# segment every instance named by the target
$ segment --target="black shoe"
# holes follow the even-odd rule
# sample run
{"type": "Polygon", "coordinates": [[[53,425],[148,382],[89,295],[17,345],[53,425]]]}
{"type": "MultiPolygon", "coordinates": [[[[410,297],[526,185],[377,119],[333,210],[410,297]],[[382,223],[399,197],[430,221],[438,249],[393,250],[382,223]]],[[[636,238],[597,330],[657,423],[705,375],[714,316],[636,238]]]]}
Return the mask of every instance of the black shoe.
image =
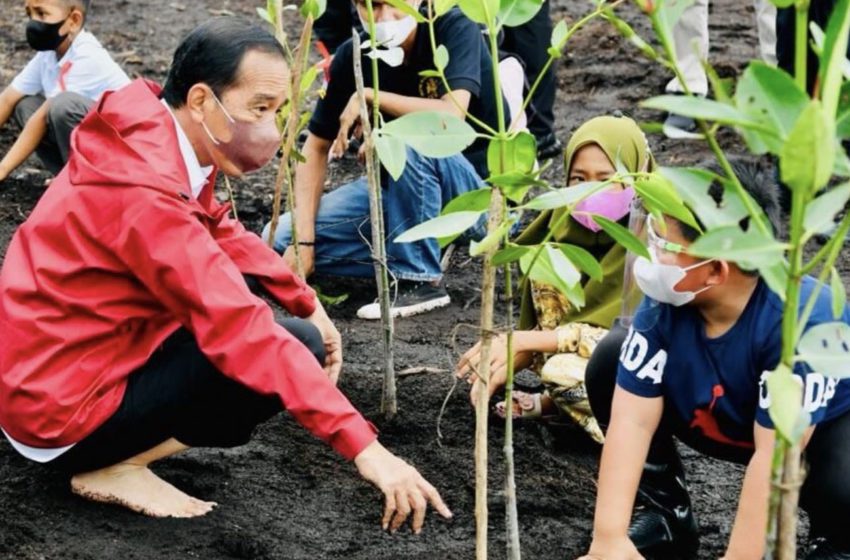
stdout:
{"type": "Polygon", "coordinates": [[[699,132],[696,121],[692,118],[681,115],[670,113],[663,124],[663,132],[668,138],[675,139],[698,139],[703,137],[699,132]]]}
{"type": "MultiPolygon", "coordinates": [[[[443,284],[435,285],[429,282],[417,282],[400,280],[398,284],[397,294],[391,286],[390,298],[396,297],[391,306],[392,317],[408,317],[424,313],[450,304],[450,299],[443,284]]],[[[381,316],[380,303],[376,302],[361,307],[356,313],[359,318],[369,320],[379,320],[381,316]]]]}
{"type": "Polygon", "coordinates": [[[820,539],[816,543],[811,551],[806,557],[806,560],[850,560],[850,547],[838,547],[834,545],[829,541],[824,539],[820,539]]]}
{"type": "Polygon", "coordinates": [[[563,145],[553,131],[545,135],[537,137],[537,144],[538,148],[537,157],[538,161],[544,161],[561,155],[563,151],[563,145]]]}
{"type": "Polygon", "coordinates": [[[674,461],[666,464],[658,464],[646,463],[639,488],[638,499],[642,504],[635,511],[629,530],[629,537],[641,553],[646,556],[670,557],[680,559],[695,556],[699,546],[698,528],[693,512],[684,477],[684,472],[680,461],[677,456],[674,461]]]}

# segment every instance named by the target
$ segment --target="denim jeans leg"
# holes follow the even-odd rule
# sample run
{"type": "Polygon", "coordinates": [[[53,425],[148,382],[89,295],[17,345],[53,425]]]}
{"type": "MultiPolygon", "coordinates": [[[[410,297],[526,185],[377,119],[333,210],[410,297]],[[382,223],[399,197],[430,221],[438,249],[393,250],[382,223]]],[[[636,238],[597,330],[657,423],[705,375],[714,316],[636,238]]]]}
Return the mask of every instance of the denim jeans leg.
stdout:
{"type": "MultiPolygon", "coordinates": [[[[343,276],[374,277],[374,270],[371,254],[371,228],[369,218],[369,206],[368,189],[365,177],[344,185],[321,197],[315,225],[315,272],[343,276]]],[[[291,242],[292,221],[289,212],[281,216],[275,235],[274,246],[276,251],[282,253],[291,242]]],[[[263,230],[263,239],[267,239],[270,227],[269,223],[263,230]]]]}
{"type": "Polygon", "coordinates": [[[385,222],[388,242],[387,249],[389,267],[394,276],[400,279],[422,281],[432,281],[441,279],[440,248],[437,239],[428,239],[410,243],[396,243],[395,239],[405,231],[438,215],[445,204],[459,195],[478,188],[482,185],[482,181],[466,158],[461,155],[444,158],[427,158],[408,148],[406,166],[398,181],[390,179],[388,187],[384,191],[385,222]]]}

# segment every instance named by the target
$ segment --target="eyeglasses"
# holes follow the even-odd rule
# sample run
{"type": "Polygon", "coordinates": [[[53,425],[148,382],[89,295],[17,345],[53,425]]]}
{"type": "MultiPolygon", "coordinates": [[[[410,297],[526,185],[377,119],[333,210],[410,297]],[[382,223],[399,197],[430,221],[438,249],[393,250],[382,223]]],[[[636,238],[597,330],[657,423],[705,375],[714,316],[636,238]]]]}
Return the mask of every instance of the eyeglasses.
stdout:
{"type": "Polygon", "coordinates": [[[656,233],[654,226],[655,220],[652,214],[648,214],[646,222],[647,238],[649,245],[659,250],[670,253],[679,254],[685,252],[685,248],[680,244],[669,241],[656,233]]]}

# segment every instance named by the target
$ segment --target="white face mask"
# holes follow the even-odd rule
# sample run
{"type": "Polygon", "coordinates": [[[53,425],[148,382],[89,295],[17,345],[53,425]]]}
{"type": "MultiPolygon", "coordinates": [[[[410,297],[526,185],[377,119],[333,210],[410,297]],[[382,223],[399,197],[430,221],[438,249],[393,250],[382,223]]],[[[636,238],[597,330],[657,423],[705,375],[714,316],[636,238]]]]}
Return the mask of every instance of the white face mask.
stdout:
{"type": "Polygon", "coordinates": [[[652,261],[640,256],[635,261],[633,270],[636,281],[639,287],[644,294],[656,301],[678,307],[691,302],[697,294],[704,292],[712,286],[708,286],[695,292],[691,291],[682,292],[675,290],[675,286],[686,276],[687,272],[714,260],[712,259],[706,260],[687,267],[658,263],[654,248],[649,248],[652,261]]]}
{"type": "MultiPolygon", "coordinates": [[[[417,22],[413,17],[408,15],[399,20],[381,21],[376,22],[375,27],[376,40],[379,47],[391,48],[400,47],[402,43],[406,40],[417,26],[417,22]]],[[[368,23],[360,17],[361,24],[368,34],[369,27],[368,23]]]]}

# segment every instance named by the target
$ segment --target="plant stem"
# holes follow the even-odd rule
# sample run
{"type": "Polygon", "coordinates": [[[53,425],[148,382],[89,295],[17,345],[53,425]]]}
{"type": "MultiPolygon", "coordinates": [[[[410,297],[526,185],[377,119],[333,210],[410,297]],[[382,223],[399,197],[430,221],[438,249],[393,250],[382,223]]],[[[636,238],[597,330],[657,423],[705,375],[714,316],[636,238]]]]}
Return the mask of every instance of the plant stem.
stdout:
{"type": "Polygon", "coordinates": [[[809,0],[802,0],[795,3],[795,61],[794,66],[795,80],[801,91],[807,91],[808,27],[808,20],[809,0]]]}
{"type": "MultiPolygon", "coordinates": [[[[519,534],[515,472],[513,436],[513,411],[514,357],[514,312],[512,266],[509,262],[504,267],[506,298],[508,303],[507,316],[507,370],[505,390],[506,413],[505,418],[505,434],[504,449],[506,474],[505,487],[506,543],[508,560],[520,560],[521,554],[519,534]]],[[[508,233],[503,242],[508,243],[508,233]]],[[[503,212],[507,210],[503,205],[503,212]]]]}
{"type": "MultiPolygon", "coordinates": [[[[380,185],[380,165],[377,160],[374,139],[380,121],[378,67],[377,59],[372,58],[373,105],[372,109],[373,123],[369,122],[369,113],[364,92],[362,64],[362,52],[359,34],[353,31],[355,77],[357,90],[361,103],[361,119],[366,155],[367,180],[369,187],[370,209],[370,218],[372,226],[372,253],[381,311],[384,353],[384,380],[382,392],[381,409],[387,420],[391,420],[397,413],[397,397],[393,350],[394,324],[391,309],[389,277],[387,266],[381,186],[380,185]]],[[[366,4],[371,42],[374,49],[375,41],[375,25],[372,1],[367,0],[366,4]]]]}

